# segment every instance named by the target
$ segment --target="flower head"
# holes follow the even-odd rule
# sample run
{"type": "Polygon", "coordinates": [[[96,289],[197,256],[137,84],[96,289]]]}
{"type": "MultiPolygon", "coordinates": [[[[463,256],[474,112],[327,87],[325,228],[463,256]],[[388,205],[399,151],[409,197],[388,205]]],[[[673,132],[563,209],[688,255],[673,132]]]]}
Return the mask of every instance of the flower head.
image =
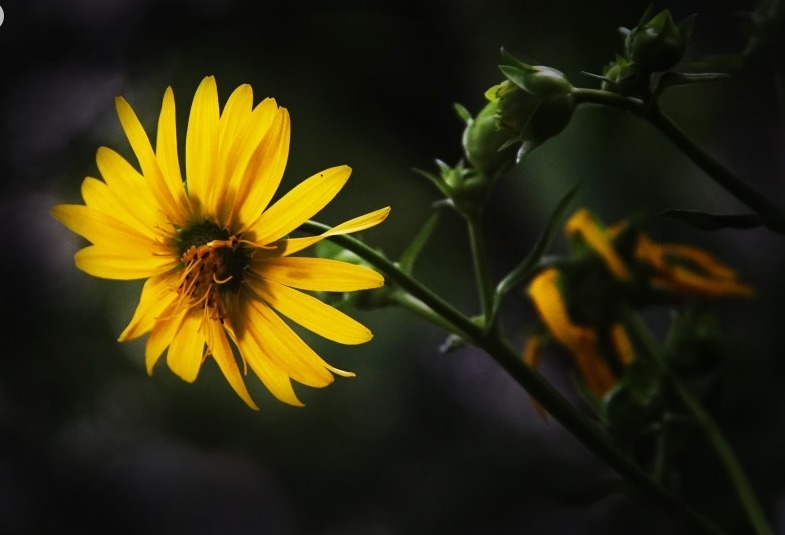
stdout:
{"type": "Polygon", "coordinates": [[[347,221],[318,236],[290,237],[291,233],[330,202],[348,180],[351,169],[345,165],[327,169],[308,178],[273,203],[288,158],[290,127],[288,112],[269,97],[254,107],[251,87],[246,84],[235,89],[221,111],[214,77],[205,77],[197,89],[190,112],[185,141],[185,178],[182,174],[178,152],[174,97],[171,87],[165,91],[154,148],[132,108],[121,96],[115,100],[119,119],[139,164],[139,171],[116,152],[103,146],[97,150],[97,164],[103,180],[87,177],[82,184],[83,205],[57,205],[51,213],[67,227],[92,243],[74,255],[77,267],[94,276],[118,280],[146,279],[137,309],[119,339],[124,342],[148,334],[145,351],[148,374],[166,350],[168,367],[185,381],[194,382],[205,359],[212,355],[235,392],[252,408],[257,409],[242,379],[249,367],[277,399],[293,405],[302,405],[292,387],[291,380],[316,388],[332,383],[333,375],[353,376],[326,363],[295,332],[281,316],[337,343],[356,344],[371,340],[371,331],[353,319],[301,290],[346,292],[383,286],[383,276],[368,268],[334,260],[291,256],[329,236],[362,231],[385,220],[389,207],[347,221]],[[234,347],[244,368],[241,372],[234,347]]]}

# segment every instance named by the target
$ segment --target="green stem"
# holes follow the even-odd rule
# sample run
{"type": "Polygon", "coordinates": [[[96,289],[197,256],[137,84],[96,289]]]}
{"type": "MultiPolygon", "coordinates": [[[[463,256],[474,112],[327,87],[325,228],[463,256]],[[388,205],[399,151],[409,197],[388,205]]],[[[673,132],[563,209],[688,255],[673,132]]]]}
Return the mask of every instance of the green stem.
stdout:
{"type": "Polygon", "coordinates": [[[653,106],[647,116],[650,122],[678,147],[686,155],[700,167],[720,185],[746,205],[762,215],[775,215],[780,213],[780,209],[765,197],[747,184],[701,148],[680,128],[667,117],[658,107],[653,106]]]}
{"type": "Polygon", "coordinates": [[[761,215],[775,215],[781,213],[779,208],[724,166],[700,147],[681,129],[666,116],[655,103],[648,105],[641,100],[602,90],[578,88],[574,92],[577,103],[591,103],[605,105],[631,112],[646,119],[654,126],[718,184],[739,200],[761,215]]]}
{"type": "Polygon", "coordinates": [[[458,327],[444,319],[443,317],[437,314],[427,305],[417,298],[406,292],[400,291],[394,291],[390,297],[391,302],[421,317],[434,325],[459,336],[464,340],[470,339],[466,333],[459,331],[458,327]]]}
{"type": "Polygon", "coordinates": [[[733,450],[719,427],[697,398],[668,367],[658,346],[646,328],[635,314],[629,310],[625,310],[624,315],[625,322],[630,332],[651,359],[660,369],[702,430],[718,456],[734,488],[740,503],[755,534],[760,535],[775,535],[759,503],[750,483],[733,450]]]}
{"type": "Polygon", "coordinates": [[[480,301],[482,317],[486,326],[491,319],[494,293],[488,270],[484,228],[482,211],[476,211],[464,215],[467,222],[476,280],[480,301]]]}
{"type": "MultiPolygon", "coordinates": [[[[382,272],[391,281],[423,303],[448,324],[455,327],[454,333],[466,335],[467,341],[484,350],[493,358],[536,400],[563,426],[592,452],[672,514],[692,526],[698,533],[722,535],[723,531],[713,523],[685,504],[655,481],[616,447],[607,435],[583,416],[555,389],[522,361],[519,354],[508,346],[497,333],[487,333],[484,328],[459,312],[422,284],[379,253],[353,237],[345,235],[337,235],[326,238],[353,252],[382,272]]],[[[326,232],[330,227],[309,220],[300,229],[316,234],[326,232]]]]}

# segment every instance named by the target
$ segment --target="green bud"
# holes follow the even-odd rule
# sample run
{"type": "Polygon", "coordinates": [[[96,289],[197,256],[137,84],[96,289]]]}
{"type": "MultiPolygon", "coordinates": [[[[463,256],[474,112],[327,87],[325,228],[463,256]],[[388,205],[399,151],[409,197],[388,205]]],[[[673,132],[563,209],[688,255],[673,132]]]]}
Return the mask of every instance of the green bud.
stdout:
{"type": "MultiPolygon", "coordinates": [[[[630,31],[625,40],[626,53],[629,58],[647,72],[664,71],[673,67],[682,59],[692,28],[694,16],[689,17],[677,26],[669,11],[663,10],[646,22],[641,21],[638,25],[630,31]]],[[[643,19],[649,14],[648,10],[643,19]]]]}
{"type": "Polygon", "coordinates": [[[630,61],[627,58],[617,55],[614,61],[604,67],[603,72],[601,89],[618,93],[625,95],[636,95],[648,93],[650,78],[642,70],[638,64],[630,61]]]}
{"type": "Polygon", "coordinates": [[[545,97],[570,93],[574,88],[562,72],[550,67],[544,66],[531,66],[523,64],[517,65],[501,65],[500,69],[507,78],[516,85],[531,95],[538,97],[545,97]]]}
{"type": "Polygon", "coordinates": [[[463,148],[467,159],[475,168],[487,176],[492,177],[503,171],[514,163],[515,152],[513,148],[504,148],[510,140],[518,137],[519,131],[502,122],[498,122],[497,115],[501,104],[506,98],[490,102],[472,119],[468,121],[462,137],[463,148]]]}
{"type": "Polygon", "coordinates": [[[499,67],[508,80],[531,95],[538,97],[546,97],[570,93],[575,89],[562,72],[547,66],[533,66],[520,61],[502,47],[501,53],[503,62],[499,67]]]}
{"type": "MultiPolygon", "coordinates": [[[[524,143],[522,152],[527,152],[564,130],[572,118],[576,106],[575,97],[571,94],[562,94],[541,99],[537,106],[531,114],[521,133],[521,138],[524,143]]],[[[519,158],[524,154],[519,153],[519,158]]]]}

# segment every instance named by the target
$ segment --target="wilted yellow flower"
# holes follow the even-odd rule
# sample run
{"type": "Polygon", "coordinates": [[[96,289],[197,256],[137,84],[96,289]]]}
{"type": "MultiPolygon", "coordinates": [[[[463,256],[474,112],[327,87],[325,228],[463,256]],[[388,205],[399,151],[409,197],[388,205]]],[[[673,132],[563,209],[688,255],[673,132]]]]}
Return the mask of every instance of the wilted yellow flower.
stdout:
{"type": "Polygon", "coordinates": [[[652,286],[681,294],[709,297],[732,296],[732,295],[743,296],[754,294],[754,289],[750,285],[740,282],[734,270],[719,261],[704,251],[687,245],[670,243],[656,243],[643,233],[638,238],[635,252],[637,259],[645,263],[653,269],[653,274],[650,279],[652,286]]]}
{"type": "MultiPolygon", "coordinates": [[[[598,396],[602,396],[616,384],[616,376],[609,364],[610,356],[602,354],[598,333],[595,328],[577,324],[571,319],[559,285],[561,276],[557,268],[548,268],[539,273],[531,282],[528,288],[528,292],[543,322],[553,338],[568,350],[572,356],[577,370],[589,389],[598,396]]],[[[610,341],[622,364],[628,364],[633,358],[633,349],[623,327],[618,323],[612,325],[609,333],[610,341]]],[[[527,343],[524,352],[524,361],[536,366],[539,341],[527,343]]]]}
{"type": "Polygon", "coordinates": [[[290,137],[289,113],[269,97],[254,107],[251,87],[246,84],[235,89],[221,111],[215,79],[211,76],[203,79],[194,97],[185,138],[185,179],[181,176],[173,92],[170,86],[165,93],[159,118],[155,149],[130,105],[119,96],[115,104],[123,128],[139,164],[140,172],[113,150],[101,146],[97,153],[97,164],[103,180],[87,177],[82,184],[83,205],[58,205],[51,211],[64,225],[93,244],[75,253],[76,266],[94,276],[118,280],[146,279],[134,317],[118,339],[123,342],[150,333],[144,349],[148,374],[166,350],[169,369],[186,381],[194,382],[205,359],[212,355],[233,389],[250,407],[257,409],[242,379],[249,367],[278,400],[300,406],[290,379],[318,388],[332,383],[334,374],[353,376],[324,362],[287,324],[280,314],[313,332],[338,343],[357,344],[371,340],[371,332],[355,320],[301,290],[346,292],[382,286],[383,277],[371,269],[335,260],[290,256],[329,236],[362,231],[385,220],[389,207],[352,219],[319,236],[292,237],[288,235],[326,206],[347,182],[351,169],[345,165],[326,169],[305,180],[272,204],[287,162],[290,137]],[[239,368],[232,344],[237,348],[244,371],[239,368]]]}

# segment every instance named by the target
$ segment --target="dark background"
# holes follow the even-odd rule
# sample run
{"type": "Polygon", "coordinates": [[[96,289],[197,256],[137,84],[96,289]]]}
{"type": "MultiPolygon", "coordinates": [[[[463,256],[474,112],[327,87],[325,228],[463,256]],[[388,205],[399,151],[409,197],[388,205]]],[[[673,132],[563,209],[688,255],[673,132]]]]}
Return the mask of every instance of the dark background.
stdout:
{"type": "MultiPolygon", "coordinates": [[[[355,348],[308,339],[330,363],[358,374],[321,390],[297,388],[306,409],[281,405],[250,377],[248,386],[262,410],[249,411],[208,360],[195,384],[187,385],[160,364],[151,379],[143,368],[143,340],[121,345],[115,341],[134,311],[141,283],[97,280],[75,269],[71,256],[84,244],[48,214],[55,203],[80,202],[79,185],[85,176],[97,176],[94,151],[103,144],[131,156],[114,111],[114,97],[123,94],[152,133],[165,87],[172,84],[183,128],[194,90],[205,75],[216,75],[222,103],[237,84],[252,83],[256,101],[271,95],[292,114],[292,146],[283,191],[321,169],[345,163],[353,167],[352,180],[318,219],[330,225],[383,206],[393,206],[388,221],[364,234],[365,241],[396,259],[427,218],[438,191],[412,169],[436,170],[434,159],[457,163],[463,126],[452,107],[456,101],[478,112],[486,88],[500,81],[499,48],[504,45],[529,62],[559,68],[578,86],[597,87],[581,70],[596,73],[622,49],[617,27],[635,25],[648,2],[580,1],[281,2],[92,1],[85,0],[0,2],[6,17],[0,29],[0,187],[2,350],[0,370],[0,533],[55,533],[76,532],[300,535],[680,533],[678,522],[632,493],[597,496],[593,491],[615,474],[554,422],[540,419],[523,390],[485,354],[470,348],[442,354],[443,332],[398,309],[351,311],[376,333],[373,342],[355,348]]],[[[526,255],[560,196],[578,179],[584,183],[576,201],[610,224],[639,209],[692,208],[716,212],[746,211],[646,123],[614,111],[582,106],[565,132],[535,151],[498,183],[487,218],[492,275],[499,278],[526,255]]],[[[713,408],[776,525],[784,529],[785,365],[783,358],[783,238],[764,230],[701,232],[670,221],[658,221],[654,237],[703,245],[736,267],[761,292],[752,300],[731,300],[716,305],[727,325],[743,341],[726,370],[727,381],[713,408]]],[[[785,205],[782,118],[773,81],[764,71],[746,70],[721,83],[674,90],[663,106],[699,143],[773,200],[785,205]]],[[[457,216],[445,215],[419,265],[417,276],[469,314],[478,311],[464,230],[457,216]]],[[[739,52],[746,43],[738,12],[755,6],[753,1],[722,8],[707,0],[665,3],[677,20],[699,14],[687,58],[739,52]]],[[[524,298],[509,301],[505,325],[518,346],[533,314],[524,298]]],[[[575,395],[555,351],[543,370],[569,396],[575,395]]],[[[723,506],[729,494],[721,478],[706,500],[723,506]]]]}

